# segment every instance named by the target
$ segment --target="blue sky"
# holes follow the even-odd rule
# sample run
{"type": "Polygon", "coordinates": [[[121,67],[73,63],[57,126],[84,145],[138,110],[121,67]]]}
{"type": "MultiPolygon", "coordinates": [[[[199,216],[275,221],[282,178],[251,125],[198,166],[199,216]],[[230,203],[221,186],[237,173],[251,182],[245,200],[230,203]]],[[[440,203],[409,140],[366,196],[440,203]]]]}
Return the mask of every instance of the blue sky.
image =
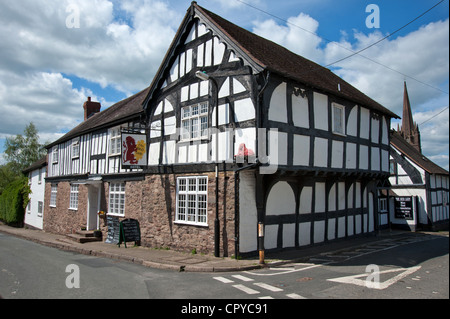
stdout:
{"type": "MultiPolygon", "coordinates": [[[[38,127],[42,142],[54,140],[82,121],[82,105],[88,96],[102,103],[103,109],[147,87],[151,82],[191,1],[175,0],[64,0],[19,0],[0,2],[0,42],[2,46],[0,53],[0,111],[4,115],[0,119],[0,165],[2,160],[4,138],[21,133],[30,120],[38,127]],[[79,10],[80,28],[67,28],[67,19],[73,6],[79,10]]],[[[371,59],[355,56],[332,66],[331,70],[362,91],[396,113],[400,116],[403,93],[403,81],[407,82],[415,121],[420,124],[424,154],[448,170],[448,138],[449,0],[445,0],[432,10],[391,37],[360,54],[371,59]]],[[[238,25],[278,43],[322,65],[326,65],[374,43],[408,23],[441,0],[427,0],[364,1],[358,0],[282,0],[278,1],[260,0],[197,0],[198,4],[238,25]],[[366,12],[366,6],[373,4],[379,7],[380,28],[367,28],[366,19],[371,13],[366,12]]]]}

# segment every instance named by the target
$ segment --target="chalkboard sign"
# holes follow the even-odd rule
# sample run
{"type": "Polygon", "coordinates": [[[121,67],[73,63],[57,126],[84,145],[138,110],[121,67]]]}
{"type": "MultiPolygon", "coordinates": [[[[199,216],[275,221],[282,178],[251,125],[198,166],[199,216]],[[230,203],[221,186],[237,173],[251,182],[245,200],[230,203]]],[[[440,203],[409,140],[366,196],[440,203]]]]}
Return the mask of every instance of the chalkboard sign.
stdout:
{"type": "Polygon", "coordinates": [[[120,235],[120,226],[119,219],[118,217],[108,216],[107,214],[107,218],[106,216],[108,230],[107,237],[105,241],[105,243],[110,243],[117,244],[119,243],[120,235]]]}
{"type": "Polygon", "coordinates": [[[134,241],[136,245],[140,245],[141,236],[140,231],[139,223],[137,220],[133,219],[124,219],[120,224],[120,236],[118,244],[120,245],[123,242],[126,248],[126,242],[129,242],[134,241]]]}
{"type": "Polygon", "coordinates": [[[395,197],[395,217],[398,218],[402,218],[411,220],[413,219],[412,202],[412,196],[397,196],[399,197],[395,197]]]}

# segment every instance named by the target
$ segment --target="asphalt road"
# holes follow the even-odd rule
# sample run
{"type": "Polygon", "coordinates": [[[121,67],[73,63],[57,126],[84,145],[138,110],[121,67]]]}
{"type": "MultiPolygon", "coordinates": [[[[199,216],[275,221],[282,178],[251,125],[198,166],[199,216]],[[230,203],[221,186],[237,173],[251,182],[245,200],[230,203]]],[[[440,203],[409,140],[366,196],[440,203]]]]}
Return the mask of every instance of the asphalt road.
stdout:
{"type": "MultiPolygon", "coordinates": [[[[26,298],[41,299],[114,299],[179,299],[173,311],[212,311],[212,308],[199,308],[203,299],[237,300],[244,305],[252,299],[258,299],[259,308],[243,309],[223,306],[215,309],[215,314],[239,311],[268,311],[261,306],[266,299],[285,299],[293,301],[297,299],[372,299],[377,298],[394,299],[449,299],[449,241],[448,236],[422,235],[403,240],[388,240],[359,249],[355,249],[334,254],[314,256],[308,263],[293,263],[274,268],[243,272],[223,273],[192,273],[153,269],[130,263],[82,255],[58,250],[0,233],[0,296],[5,299],[22,299],[26,298]]],[[[214,305],[214,301],[210,301],[208,305],[214,305]]]]}

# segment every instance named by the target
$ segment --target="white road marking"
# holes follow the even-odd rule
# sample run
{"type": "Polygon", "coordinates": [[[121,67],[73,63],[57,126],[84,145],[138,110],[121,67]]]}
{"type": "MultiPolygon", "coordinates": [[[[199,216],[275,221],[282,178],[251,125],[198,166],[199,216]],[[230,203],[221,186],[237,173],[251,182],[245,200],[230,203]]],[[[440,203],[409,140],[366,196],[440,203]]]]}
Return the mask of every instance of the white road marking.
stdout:
{"type": "Polygon", "coordinates": [[[259,294],[259,291],[254,290],[243,285],[239,284],[235,285],[232,286],[246,293],[251,295],[254,294],[259,294]]]}
{"type": "Polygon", "coordinates": [[[370,273],[366,273],[357,275],[335,278],[331,279],[326,279],[329,281],[350,284],[381,290],[387,288],[398,281],[413,273],[421,268],[421,266],[415,266],[417,267],[405,268],[401,268],[391,269],[383,271],[370,273]],[[369,275],[373,276],[383,274],[395,272],[399,272],[402,271],[400,274],[390,279],[383,282],[374,282],[366,280],[360,279],[358,278],[364,277],[368,277],[369,275]]]}
{"type": "Polygon", "coordinates": [[[266,289],[273,292],[278,292],[283,291],[283,289],[276,287],[270,285],[265,283],[257,283],[259,282],[253,284],[255,285],[262,288],[266,289]]]}
{"type": "Polygon", "coordinates": [[[290,293],[292,294],[287,294],[286,296],[293,299],[306,299],[306,298],[295,293],[290,293]]]}
{"type": "Polygon", "coordinates": [[[217,280],[223,283],[231,283],[235,282],[224,277],[218,276],[220,277],[213,277],[213,279],[217,280]]]}
{"type": "MultiPolygon", "coordinates": [[[[257,276],[272,276],[276,275],[285,274],[289,273],[298,272],[319,267],[323,266],[325,264],[316,264],[318,265],[313,264],[310,266],[308,266],[304,268],[287,270],[288,271],[284,271],[273,273],[260,273],[248,271],[245,271],[245,274],[246,273],[257,276]]],[[[274,270],[272,267],[271,270],[274,270]]]]}
{"type": "Polygon", "coordinates": [[[254,279],[250,278],[240,275],[233,275],[231,276],[237,279],[239,279],[246,282],[250,281],[254,281],[252,280],[254,279]]]}

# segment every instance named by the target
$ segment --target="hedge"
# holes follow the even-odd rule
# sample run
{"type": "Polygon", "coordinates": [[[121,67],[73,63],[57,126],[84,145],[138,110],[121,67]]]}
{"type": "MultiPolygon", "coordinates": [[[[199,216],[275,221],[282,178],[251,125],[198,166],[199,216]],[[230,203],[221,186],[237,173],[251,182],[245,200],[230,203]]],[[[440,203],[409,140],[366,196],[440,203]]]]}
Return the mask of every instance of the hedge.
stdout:
{"type": "Polygon", "coordinates": [[[22,226],[24,221],[25,208],[29,200],[30,188],[28,184],[28,180],[25,176],[8,185],[0,196],[0,219],[8,224],[16,226],[22,226]]]}

